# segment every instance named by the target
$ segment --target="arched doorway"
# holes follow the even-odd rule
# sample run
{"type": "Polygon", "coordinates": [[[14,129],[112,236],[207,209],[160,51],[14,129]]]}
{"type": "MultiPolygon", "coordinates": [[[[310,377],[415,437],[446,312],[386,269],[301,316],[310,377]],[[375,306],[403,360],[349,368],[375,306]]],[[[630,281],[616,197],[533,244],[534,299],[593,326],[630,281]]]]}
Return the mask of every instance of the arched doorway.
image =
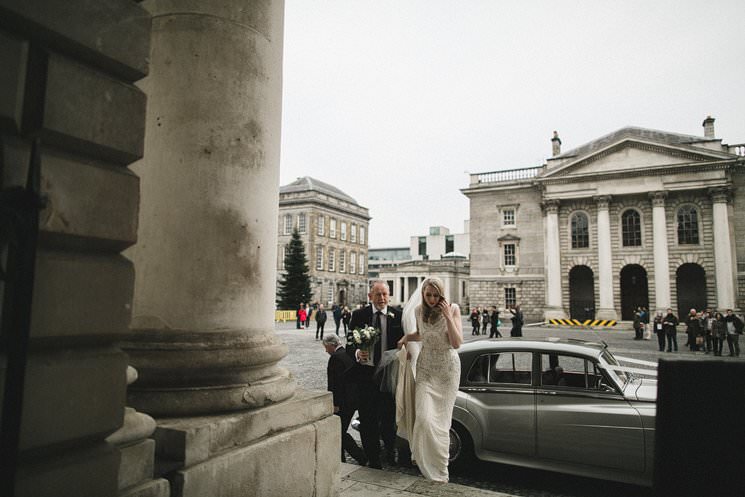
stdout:
{"type": "Polygon", "coordinates": [[[706,284],[705,271],[701,266],[695,263],[686,263],[679,266],[676,272],[676,282],[678,309],[678,317],[681,319],[688,314],[691,308],[698,310],[707,308],[706,284]]]}
{"type": "Polygon", "coordinates": [[[571,318],[582,320],[595,318],[594,278],[593,271],[587,266],[583,265],[579,265],[573,267],[569,272],[570,315],[571,318]]]}
{"type": "Polygon", "coordinates": [[[633,320],[634,311],[639,307],[644,307],[649,308],[648,286],[647,271],[640,265],[634,264],[630,264],[621,269],[620,275],[621,303],[621,312],[623,320],[633,320]]]}

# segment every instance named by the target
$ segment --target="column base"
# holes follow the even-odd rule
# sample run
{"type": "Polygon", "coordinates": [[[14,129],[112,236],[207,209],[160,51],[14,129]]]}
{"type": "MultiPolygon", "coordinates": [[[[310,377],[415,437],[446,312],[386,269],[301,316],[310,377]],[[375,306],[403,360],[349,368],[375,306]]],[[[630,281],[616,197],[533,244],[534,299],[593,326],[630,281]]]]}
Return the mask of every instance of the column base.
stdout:
{"type": "Polygon", "coordinates": [[[595,319],[604,320],[618,320],[618,314],[614,308],[598,308],[596,314],[595,319]]]}
{"type": "Polygon", "coordinates": [[[566,319],[568,317],[563,308],[557,307],[546,307],[544,310],[544,320],[548,321],[550,319],[566,319]]]}
{"type": "Polygon", "coordinates": [[[298,391],[293,397],[282,403],[248,411],[211,416],[160,419],[154,436],[156,443],[156,476],[167,476],[171,484],[171,497],[202,497],[208,495],[220,495],[225,497],[281,495],[285,497],[305,497],[309,495],[333,495],[339,477],[341,436],[339,417],[332,414],[332,398],[329,392],[298,391]]]}
{"type": "Polygon", "coordinates": [[[287,348],[274,334],[273,329],[266,332],[242,330],[211,332],[201,332],[178,330],[136,330],[121,346],[129,354],[130,362],[139,372],[139,380],[128,389],[128,405],[154,416],[189,416],[257,408],[288,399],[295,393],[296,382],[287,370],[276,365],[287,353],[287,348]]]}

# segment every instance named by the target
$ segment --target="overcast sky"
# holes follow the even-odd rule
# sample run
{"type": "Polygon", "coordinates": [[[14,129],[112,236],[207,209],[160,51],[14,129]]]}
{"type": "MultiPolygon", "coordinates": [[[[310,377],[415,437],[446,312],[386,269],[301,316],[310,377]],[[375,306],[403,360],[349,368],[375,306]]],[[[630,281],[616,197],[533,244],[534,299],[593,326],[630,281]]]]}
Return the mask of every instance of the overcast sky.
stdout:
{"type": "Polygon", "coordinates": [[[627,125],[702,136],[702,121],[708,114],[716,118],[716,136],[731,144],[745,142],[745,0],[502,1],[495,0],[286,0],[281,185],[308,175],[338,187],[370,210],[369,247],[408,246],[410,236],[426,234],[429,226],[445,225],[454,233],[463,232],[463,221],[469,217],[468,200],[459,190],[469,185],[467,172],[483,172],[540,165],[550,156],[552,130],[558,130],[564,152],[627,125]]]}

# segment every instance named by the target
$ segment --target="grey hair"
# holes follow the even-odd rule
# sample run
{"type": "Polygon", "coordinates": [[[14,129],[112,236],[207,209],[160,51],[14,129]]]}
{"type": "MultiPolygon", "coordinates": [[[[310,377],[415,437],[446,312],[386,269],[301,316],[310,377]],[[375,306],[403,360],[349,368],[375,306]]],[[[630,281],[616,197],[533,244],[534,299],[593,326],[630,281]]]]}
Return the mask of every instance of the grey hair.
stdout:
{"type": "Polygon", "coordinates": [[[384,285],[390,292],[390,288],[388,286],[388,282],[384,280],[380,279],[374,279],[369,282],[369,290],[371,293],[375,285],[380,284],[384,285]]]}
{"type": "Polygon", "coordinates": [[[328,345],[336,347],[338,347],[341,343],[338,336],[334,335],[335,334],[331,334],[323,337],[322,342],[324,345],[328,345]]]}

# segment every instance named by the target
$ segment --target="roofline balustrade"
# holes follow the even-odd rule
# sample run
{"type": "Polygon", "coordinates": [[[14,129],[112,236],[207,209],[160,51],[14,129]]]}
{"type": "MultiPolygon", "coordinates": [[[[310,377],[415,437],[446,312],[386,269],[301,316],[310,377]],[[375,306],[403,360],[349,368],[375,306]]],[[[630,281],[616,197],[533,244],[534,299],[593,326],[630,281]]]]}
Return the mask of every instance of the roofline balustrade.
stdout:
{"type": "Polygon", "coordinates": [[[473,185],[488,183],[500,183],[518,181],[535,178],[543,170],[543,166],[536,166],[534,167],[522,168],[481,173],[476,173],[470,174],[470,184],[473,185]]]}

